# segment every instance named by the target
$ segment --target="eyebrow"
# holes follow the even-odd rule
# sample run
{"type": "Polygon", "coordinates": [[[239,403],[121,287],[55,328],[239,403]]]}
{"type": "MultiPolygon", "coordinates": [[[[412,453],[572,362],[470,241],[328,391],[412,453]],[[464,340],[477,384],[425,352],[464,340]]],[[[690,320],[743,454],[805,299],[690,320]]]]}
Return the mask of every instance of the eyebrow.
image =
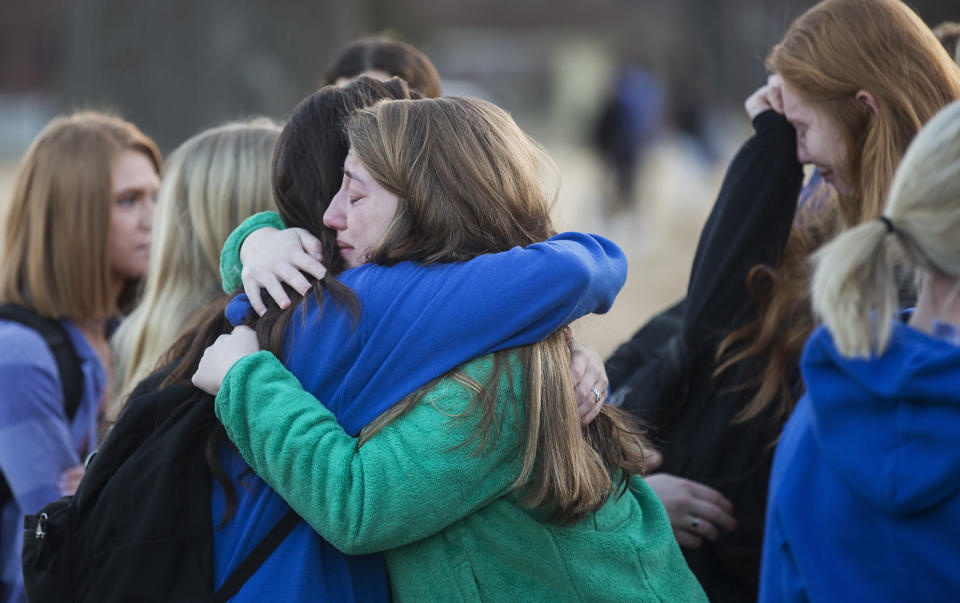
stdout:
{"type": "Polygon", "coordinates": [[[154,189],[156,187],[152,187],[130,186],[132,187],[127,187],[115,192],[115,196],[122,197],[133,194],[141,194],[146,193],[154,189]]]}
{"type": "Polygon", "coordinates": [[[346,169],[343,170],[344,173],[350,181],[350,185],[355,185],[364,189],[365,191],[365,184],[363,180],[358,178],[355,174],[346,169]]]}

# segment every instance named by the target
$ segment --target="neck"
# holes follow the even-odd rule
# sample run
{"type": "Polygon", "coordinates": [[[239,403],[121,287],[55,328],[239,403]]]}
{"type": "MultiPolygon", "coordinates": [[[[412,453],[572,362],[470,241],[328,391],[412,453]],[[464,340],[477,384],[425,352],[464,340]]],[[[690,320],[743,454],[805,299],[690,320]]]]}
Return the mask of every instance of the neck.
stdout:
{"type": "Polygon", "coordinates": [[[913,327],[927,333],[932,333],[934,320],[949,323],[960,327],[960,282],[955,278],[940,274],[929,273],[924,278],[919,292],[917,304],[909,323],[913,327]]]}
{"type": "Polygon", "coordinates": [[[90,343],[94,346],[101,342],[106,342],[106,329],[107,319],[87,319],[89,320],[75,322],[76,327],[80,330],[90,343]]]}
{"type": "Polygon", "coordinates": [[[126,280],[121,277],[113,275],[115,276],[111,276],[111,291],[113,295],[113,298],[117,303],[123,290],[126,283],[126,280]]]}

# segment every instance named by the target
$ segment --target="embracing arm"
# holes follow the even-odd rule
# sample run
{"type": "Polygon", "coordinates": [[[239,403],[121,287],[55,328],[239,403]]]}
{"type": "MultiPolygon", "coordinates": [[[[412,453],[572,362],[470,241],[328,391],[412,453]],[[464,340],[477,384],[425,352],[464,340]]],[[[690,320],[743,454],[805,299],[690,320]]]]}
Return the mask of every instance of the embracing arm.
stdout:
{"type": "MultiPolygon", "coordinates": [[[[470,406],[471,393],[451,380],[441,381],[428,392],[424,400],[387,425],[358,449],[356,440],[345,433],[331,413],[302,388],[297,379],[271,354],[261,351],[236,363],[227,375],[216,401],[216,411],[230,438],[253,469],[284,498],[323,537],[344,553],[359,554],[399,547],[431,535],[505,494],[519,473],[521,459],[514,452],[517,441],[511,401],[502,404],[502,430],[496,443],[476,455],[474,443],[461,446],[475,430],[475,414],[454,418],[470,406]]],[[[492,363],[487,356],[463,366],[468,375],[482,382],[492,363]]],[[[500,401],[508,400],[509,385],[501,383],[500,401]]]]}
{"type": "MultiPolygon", "coordinates": [[[[467,262],[419,266],[415,278],[406,278],[401,289],[389,297],[387,306],[377,306],[360,292],[362,304],[370,303],[381,320],[403,325],[403,330],[429,341],[432,354],[462,354],[453,366],[484,353],[540,341],[557,329],[586,314],[607,312],[626,280],[627,262],[622,250],[604,237],[568,231],[544,241],[498,253],[481,255],[467,262]]],[[[376,271],[390,271],[391,267],[376,267],[376,271]]],[[[370,290],[382,283],[371,281],[370,290]]]]}
{"type": "MultiPolygon", "coordinates": [[[[536,340],[574,319],[592,312],[606,312],[626,280],[627,263],[623,252],[612,242],[600,236],[577,233],[562,233],[546,241],[497,253],[482,255],[460,265],[472,268],[460,273],[469,275],[475,282],[460,281],[460,290],[470,292],[457,298],[455,289],[447,287],[445,292],[452,301],[485,302],[500,294],[525,317],[537,312],[537,305],[552,313],[564,304],[567,310],[559,315],[568,319],[557,321],[556,315],[543,317],[552,327],[536,340]]],[[[319,251],[318,242],[303,229],[294,229],[299,235],[271,239],[267,249],[279,257],[271,259],[257,270],[258,275],[240,278],[244,267],[240,261],[241,246],[250,234],[263,228],[284,228],[282,219],[274,212],[261,212],[245,220],[229,237],[221,254],[221,275],[224,290],[231,293],[243,285],[251,304],[260,314],[263,307],[259,301],[260,287],[265,287],[283,308],[289,302],[278,281],[285,281],[303,294],[308,284],[296,269],[308,270],[319,279],[325,271],[313,256],[319,251]],[[299,247],[297,236],[305,248],[291,252],[289,246],[299,247]],[[285,247],[281,252],[277,250],[278,245],[285,247]]]]}
{"type": "Polygon", "coordinates": [[[797,162],[795,131],[782,115],[773,110],[767,110],[754,117],[755,135],[743,145],[728,169],[719,195],[700,237],[690,277],[684,311],[684,334],[688,344],[695,346],[741,326],[754,304],[746,285],[747,274],[756,264],[777,265],[793,221],[803,176],[801,165],[797,162]]]}

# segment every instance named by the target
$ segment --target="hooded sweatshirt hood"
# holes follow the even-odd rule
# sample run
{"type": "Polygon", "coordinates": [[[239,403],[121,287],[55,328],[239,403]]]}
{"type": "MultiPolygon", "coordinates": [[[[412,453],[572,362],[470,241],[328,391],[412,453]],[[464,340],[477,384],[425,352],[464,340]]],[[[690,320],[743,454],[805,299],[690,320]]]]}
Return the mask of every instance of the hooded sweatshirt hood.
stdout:
{"type": "Polygon", "coordinates": [[[825,462],[849,488],[886,513],[894,515],[912,513],[937,505],[960,490],[960,443],[958,439],[960,423],[960,347],[896,323],[888,350],[882,356],[866,360],[845,358],[839,354],[828,331],[821,327],[809,340],[803,359],[802,369],[814,418],[813,424],[814,436],[825,462]]]}
{"type": "Polygon", "coordinates": [[[960,505],[960,347],[897,322],[885,354],[866,360],[845,358],[838,353],[827,329],[817,329],[808,341],[801,366],[807,390],[786,425],[778,443],[771,474],[761,570],[760,601],[955,601],[960,590],[960,550],[957,546],[960,505]]]}

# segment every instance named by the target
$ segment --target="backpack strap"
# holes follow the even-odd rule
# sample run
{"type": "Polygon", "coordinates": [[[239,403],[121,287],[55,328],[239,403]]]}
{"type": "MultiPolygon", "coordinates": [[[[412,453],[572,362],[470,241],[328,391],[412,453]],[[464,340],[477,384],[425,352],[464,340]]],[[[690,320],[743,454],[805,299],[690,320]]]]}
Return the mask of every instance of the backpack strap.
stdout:
{"type": "Polygon", "coordinates": [[[300,516],[291,508],[277,523],[257,546],[240,564],[217,591],[214,596],[214,601],[218,603],[224,603],[238,593],[240,589],[292,531],[301,520],[300,516]]]}
{"type": "Polygon", "coordinates": [[[38,332],[43,338],[52,352],[57,365],[64,398],[64,408],[68,421],[72,421],[78,410],[82,395],[83,375],[81,368],[81,361],[74,348],[68,333],[59,321],[43,317],[31,310],[21,306],[8,304],[0,306],[0,318],[17,322],[38,332]]]}
{"type": "MultiPolygon", "coordinates": [[[[39,333],[44,339],[55,359],[57,366],[64,398],[64,408],[68,422],[72,422],[78,410],[82,395],[83,377],[80,360],[64,327],[59,321],[43,317],[25,307],[9,304],[0,305],[0,318],[17,322],[39,333]]],[[[4,476],[0,472],[0,508],[12,497],[12,492],[4,476]]]]}

